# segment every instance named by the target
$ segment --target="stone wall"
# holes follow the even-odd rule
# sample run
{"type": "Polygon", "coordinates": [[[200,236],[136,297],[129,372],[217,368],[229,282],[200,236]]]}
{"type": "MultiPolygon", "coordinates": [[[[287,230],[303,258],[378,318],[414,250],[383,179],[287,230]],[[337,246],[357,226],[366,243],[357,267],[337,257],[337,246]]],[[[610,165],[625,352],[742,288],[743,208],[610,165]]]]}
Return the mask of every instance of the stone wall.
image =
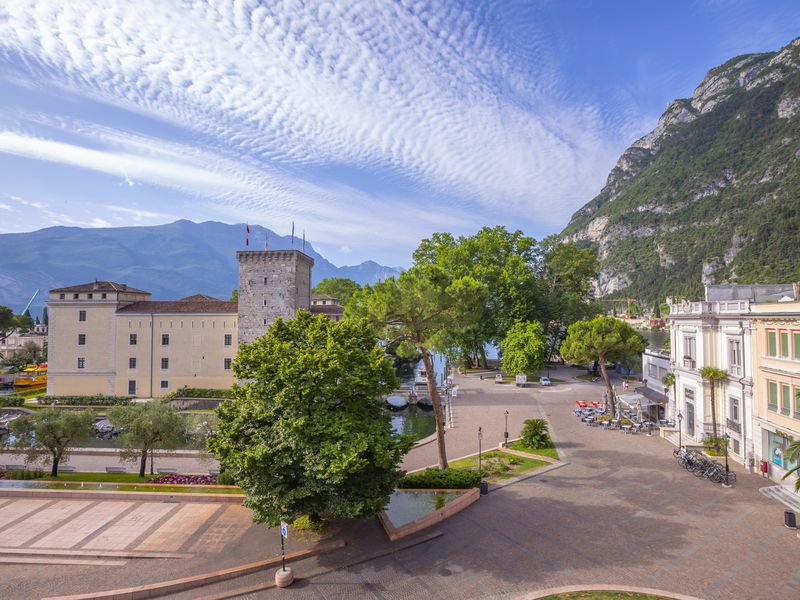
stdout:
{"type": "Polygon", "coordinates": [[[265,333],[267,329],[277,317],[292,318],[298,309],[308,310],[310,306],[311,272],[314,260],[298,250],[277,250],[273,251],[237,251],[237,259],[239,263],[238,288],[238,338],[239,344],[252,342],[265,333]]]}

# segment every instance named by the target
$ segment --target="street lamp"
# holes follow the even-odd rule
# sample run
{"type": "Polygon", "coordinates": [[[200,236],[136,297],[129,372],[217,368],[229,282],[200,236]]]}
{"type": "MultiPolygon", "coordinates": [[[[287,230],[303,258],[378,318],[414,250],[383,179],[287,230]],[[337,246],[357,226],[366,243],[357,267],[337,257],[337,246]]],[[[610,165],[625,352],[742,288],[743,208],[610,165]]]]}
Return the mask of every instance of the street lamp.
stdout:
{"type": "Polygon", "coordinates": [[[488,484],[483,480],[482,473],[482,442],[483,436],[482,429],[480,426],[478,429],[478,444],[479,448],[478,459],[479,472],[480,482],[479,484],[480,488],[480,494],[484,495],[488,494],[488,484]]]}
{"type": "Polygon", "coordinates": [[[730,435],[726,432],[723,437],[725,438],[725,480],[723,484],[724,487],[731,487],[729,480],[729,474],[728,451],[728,447],[729,443],[730,435]]]}
{"type": "Polygon", "coordinates": [[[508,429],[508,421],[509,411],[505,410],[504,414],[505,418],[504,442],[503,445],[504,447],[508,447],[508,440],[509,436],[508,429]]]}
{"type": "Polygon", "coordinates": [[[681,412],[678,412],[677,416],[679,424],[679,449],[682,449],[682,422],[683,416],[681,412]]]}

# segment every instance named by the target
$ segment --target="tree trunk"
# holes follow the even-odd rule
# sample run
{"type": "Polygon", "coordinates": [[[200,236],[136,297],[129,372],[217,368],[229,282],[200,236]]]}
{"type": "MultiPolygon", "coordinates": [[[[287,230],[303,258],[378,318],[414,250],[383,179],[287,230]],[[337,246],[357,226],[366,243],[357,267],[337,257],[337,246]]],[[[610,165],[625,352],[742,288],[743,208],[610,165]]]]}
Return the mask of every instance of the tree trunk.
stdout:
{"type": "Polygon", "coordinates": [[[148,450],[143,448],[140,461],[139,477],[144,479],[145,475],[146,467],[148,450]]]}
{"type": "Polygon", "coordinates": [[[610,381],[610,379],[606,369],[605,360],[602,356],[598,362],[601,374],[606,386],[608,400],[606,404],[606,413],[609,413],[609,406],[612,418],[616,418],[616,405],[614,391],[610,381]]]}
{"type": "Polygon", "coordinates": [[[445,443],[445,423],[441,400],[438,391],[433,370],[433,362],[430,354],[427,349],[422,349],[423,362],[426,370],[427,386],[432,401],[436,423],[437,442],[439,457],[439,469],[448,469],[448,464],[445,443]]]}
{"type": "Polygon", "coordinates": [[[58,469],[61,457],[57,454],[53,454],[52,464],[51,469],[51,477],[58,478],[58,469]]]}
{"type": "Polygon", "coordinates": [[[486,356],[485,349],[482,345],[479,349],[481,363],[481,367],[485,369],[488,368],[488,364],[486,356]]]}
{"type": "Polygon", "coordinates": [[[712,378],[710,381],[711,389],[711,407],[712,425],[713,435],[715,439],[715,446],[718,450],[717,438],[718,436],[717,434],[718,430],[717,425],[716,409],[715,396],[715,382],[712,378]]]}

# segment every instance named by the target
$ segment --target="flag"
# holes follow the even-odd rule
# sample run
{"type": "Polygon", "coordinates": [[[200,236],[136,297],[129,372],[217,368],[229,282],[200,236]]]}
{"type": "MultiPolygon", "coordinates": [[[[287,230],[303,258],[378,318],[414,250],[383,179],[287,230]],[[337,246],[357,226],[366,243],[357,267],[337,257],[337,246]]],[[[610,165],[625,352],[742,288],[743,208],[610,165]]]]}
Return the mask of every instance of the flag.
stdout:
{"type": "Polygon", "coordinates": [[[250,231],[249,224],[246,224],[246,247],[249,247],[249,239],[250,231]]]}

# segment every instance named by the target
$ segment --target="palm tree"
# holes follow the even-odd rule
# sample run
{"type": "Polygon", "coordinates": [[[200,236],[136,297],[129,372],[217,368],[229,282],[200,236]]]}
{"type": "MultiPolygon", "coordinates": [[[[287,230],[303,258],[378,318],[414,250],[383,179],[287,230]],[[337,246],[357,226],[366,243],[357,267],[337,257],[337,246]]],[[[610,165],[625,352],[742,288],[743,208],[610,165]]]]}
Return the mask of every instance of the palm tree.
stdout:
{"type": "Polygon", "coordinates": [[[718,431],[716,409],[715,394],[716,382],[725,379],[728,375],[727,371],[715,368],[715,367],[708,366],[702,368],[699,372],[702,378],[710,383],[711,388],[711,410],[713,434],[715,441],[715,443],[718,447],[718,431]]]}
{"type": "Polygon", "coordinates": [[[673,400],[673,419],[676,418],[677,412],[676,383],[676,378],[673,372],[667,372],[662,379],[661,382],[666,388],[672,388],[673,400]]]}
{"type": "MultiPolygon", "coordinates": [[[[793,474],[800,474],[800,440],[796,440],[789,444],[783,454],[784,464],[788,465],[791,462],[795,462],[796,466],[789,470],[782,478],[782,480],[787,478],[793,474]]],[[[795,482],[795,491],[800,493],[800,477],[795,482]]]]}

